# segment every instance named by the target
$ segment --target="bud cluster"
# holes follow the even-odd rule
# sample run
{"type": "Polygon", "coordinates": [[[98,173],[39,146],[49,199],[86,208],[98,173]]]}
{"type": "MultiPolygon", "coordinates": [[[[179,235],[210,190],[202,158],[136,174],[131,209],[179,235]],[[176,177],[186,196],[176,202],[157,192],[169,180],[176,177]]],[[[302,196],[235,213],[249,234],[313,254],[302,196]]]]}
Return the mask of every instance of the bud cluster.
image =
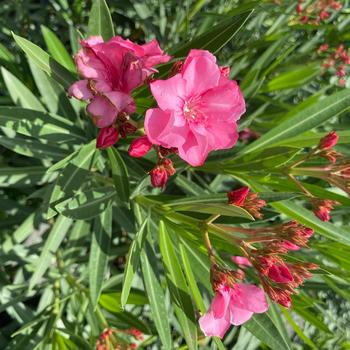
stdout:
{"type": "Polygon", "coordinates": [[[138,341],[143,341],[144,339],[143,333],[139,330],[135,328],[128,329],[124,330],[120,330],[109,328],[104,330],[100,336],[96,343],[96,350],[129,350],[138,348],[138,344],[131,342],[131,343],[123,339],[123,341],[118,341],[114,335],[123,334],[131,336],[138,341]],[[113,346],[111,349],[111,345],[113,346]]]}
{"type": "MultiPolygon", "coordinates": [[[[309,270],[318,268],[315,264],[305,263],[291,263],[286,261],[282,256],[288,253],[289,250],[297,250],[301,247],[307,247],[307,243],[309,239],[313,234],[313,230],[300,224],[295,221],[291,221],[286,223],[269,228],[270,236],[266,236],[256,242],[260,245],[257,247],[247,243],[243,239],[242,248],[247,256],[249,261],[258,273],[262,284],[265,290],[274,301],[286,307],[291,307],[291,295],[297,293],[296,289],[308,278],[312,276],[309,270]]],[[[259,235],[261,231],[256,234],[259,235]]]]}
{"type": "Polygon", "coordinates": [[[323,43],[319,48],[317,52],[323,59],[322,68],[323,66],[324,71],[328,71],[333,74],[338,78],[338,82],[340,86],[345,86],[347,80],[346,79],[350,65],[350,52],[345,48],[344,44],[340,44],[335,48],[330,48],[329,44],[323,43]]]}
{"type": "Polygon", "coordinates": [[[328,19],[333,11],[339,11],[342,9],[342,5],[340,1],[332,0],[319,0],[309,3],[304,0],[299,0],[295,10],[300,22],[304,24],[316,25],[317,27],[322,22],[328,19]]]}

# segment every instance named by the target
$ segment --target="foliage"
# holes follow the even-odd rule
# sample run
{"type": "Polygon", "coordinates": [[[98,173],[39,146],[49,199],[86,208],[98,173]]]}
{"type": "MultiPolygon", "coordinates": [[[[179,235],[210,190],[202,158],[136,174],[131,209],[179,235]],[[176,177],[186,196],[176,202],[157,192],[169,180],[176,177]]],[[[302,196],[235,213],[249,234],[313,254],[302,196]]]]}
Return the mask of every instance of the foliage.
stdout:
{"type": "MultiPolygon", "coordinates": [[[[110,12],[104,0],[67,2],[51,0],[43,8],[38,0],[6,4],[1,21],[0,65],[2,74],[0,104],[1,147],[0,168],[1,281],[0,298],[1,320],[0,349],[93,349],[102,332],[109,327],[120,330],[114,334],[114,341],[123,344],[128,331],[134,327],[144,333],[144,338],[133,337],[141,348],[154,349],[259,349],[348,349],[350,342],[349,330],[350,234],[348,227],[350,200],[345,193],[317,176],[294,172],[305,189],[317,197],[340,202],[333,211],[331,222],[322,222],[313,213],[304,191],[286,175],[292,164],[302,160],[328,131],[337,130],[340,137],[336,150],[350,156],[349,139],[350,80],[342,87],[335,75],[322,75],[322,57],[316,52],[324,41],[335,49],[341,43],[349,47],[349,1],[343,1],[341,9],[320,25],[300,23],[295,12],[297,1],[185,1],[181,7],[178,1],[109,1],[110,12]],[[239,124],[240,131],[249,128],[262,136],[248,144],[242,138],[232,150],[213,152],[201,168],[193,168],[174,157],[177,173],[170,178],[165,191],[151,187],[148,173],[157,160],[151,155],[138,159],[130,157],[127,152],[130,140],[121,139],[115,147],[104,150],[95,149],[96,129],[86,114],[85,103],[67,98],[66,89],[78,78],[71,56],[78,51],[78,38],[100,33],[107,37],[113,34],[112,24],[116,33],[140,42],[156,37],[164,49],[177,60],[185,57],[190,48],[204,48],[216,53],[221,66],[231,66],[231,76],[240,82],[247,104],[247,111],[239,124]],[[223,341],[204,337],[198,327],[198,316],[208,308],[213,295],[209,277],[210,263],[202,237],[201,225],[213,214],[222,214],[208,230],[221,264],[233,268],[230,256],[240,254],[238,248],[222,234],[221,225],[259,228],[293,219],[315,230],[309,249],[292,253],[290,259],[317,263],[320,267],[293,298],[293,309],[287,309],[272,303],[268,313],[256,315],[242,327],[234,327],[223,341]],[[263,210],[264,218],[256,221],[242,208],[226,205],[225,193],[243,184],[253,188],[269,205],[263,210]]],[[[134,93],[139,121],[152,104],[147,88],[141,87],[134,93]]],[[[172,67],[166,63],[159,71],[159,76],[166,76],[172,67]]],[[[310,159],[310,167],[325,165],[324,159],[310,159]]],[[[256,283],[257,279],[247,270],[247,278],[256,283]]]]}

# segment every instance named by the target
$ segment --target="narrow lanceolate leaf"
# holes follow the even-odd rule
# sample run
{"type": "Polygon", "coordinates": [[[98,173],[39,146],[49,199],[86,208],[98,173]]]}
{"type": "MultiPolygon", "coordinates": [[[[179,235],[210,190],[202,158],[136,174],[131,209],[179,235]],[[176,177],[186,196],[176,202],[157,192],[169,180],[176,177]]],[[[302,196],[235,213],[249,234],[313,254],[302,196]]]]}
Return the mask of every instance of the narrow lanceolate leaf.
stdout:
{"type": "Polygon", "coordinates": [[[330,223],[324,222],[319,219],[310,211],[304,208],[289,201],[274,203],[270,204],[277,209],[277,210],[291,218],[296,220],[300,223],[315,230],[315,232],[325,237],[345,244],[350,246],[350,240],[349,233],[341,228],[337,227],[330,223]]]}
{"type": "Polygon", "coordinates": [[[63,44],[53,31],[42,24],[41,29],[45,42],[49,52],[55,60],[70,71],[75,73],[76,69],[71,56],[68,52],[63,44]]]}
{"type": "Polygon", "coordinates": [[[171,349],[172,345],[172,341],[168,313],[166,306],[164,294],[159,278],[160,274],[157,267],[157,260],[154,252],[150,244],[146,241],[146,246],[141,253],[141,265],[144,284],[148,297],[152,315],[158,333],[161,341],[165,349],[171,349]]]}
{"type": "Polygon", "coordinates": [[[202,49],[211,51],[212,53],[216,53],[232,39],[240,30],[244,25],[253,12],[252,10],[246,12],[236,16],[228,18],[223,20],[218,24],[201,35],[197,37],[192,40],[180,45],[172,50],[171,54],[175,57],[183,57],[187,55],[190,49],[202,49]]]}
{"type": "Polygon", "coordinates": [[[1,67],[1,72],[7,89],[9,93],[14,104],[22,107],[40,111],[45,113],[45,109],[41,103],[37,98],[20,80],[7,70],[3,67],[1,67]]]}
{"type": "Polygon", "coordinates": [[[43,50],[39,47],[28,40],[21,37],[15,34],[12,34],[16,42],[26,54],[30,58],[38,65],[38,67],[44,71],[58,82],[65,88],[68,89],[71,84],[76,80],[75,76],[68,70],[51,57],[43,50]]]}
{"type": "Polygon", "coordinates": [[[72,220],[63,216],[59,216],[56,221],[51,230],[46,240],[39,258],[35,263],[36,268],[30,280],[29,285],[29,289],[32,289],[40,280],[50,265],[52,261],[53,256],[56,252],[64,238],[72,222],[72,220]]]}
{"type": "Polygon", "coordinates": [[[110,205],[99,217],[95,219],[92,239],[89,260],[89,287],[91,302],[94,308],[96,306],[101,293],[103,281],[106,273],[111,242],[112,226],[112,208],[110,205]]]}
{"type": "Polygon", "coordinates": [[[94,0],[92,6],[90,13],[88,27],[90,35],[98,35],[103,36],[104,40],[108,40],[114,36],[114,30],[111,15],[105,0],[94,0]]]}
{"type": "Polygon", "coordinates": [[[87,191],[82,192],[61,202],[55,206],[55,210],[65,216],[81,220],[90,219],[98,215],[104,211],[112,202],[116,196],[116,193],[113,187],[107,186],[109,187],[104,187],[91,189],[87,191]]]}
{"type": "Polygon", "coordinates": [[[111,147],[107,149],[107,151],[109,160],[112,171],[112,175],[119,200],[123,202],[129,202],[130,193],[129,184],[128,171],[125,163],[119,153],[115,148],[111,147]]]}
{"type": "MultiPolygon", "coordinates": [[[[94,163],[96,158],[95,159],[96,150],[95,143],[95,139],[88,144],[83,146],[76,155],[72,158],[70,162],[63,170],[59,175],[57,179],[52,193],[49,202],[51,207],[55,207],[58,203],[69,197],[73,195],[74,191],[78,191],[84,182],[84,181],[90,174],[90,170],[94,163]]],[[[50,208],[47,215],[48,219],[56,215],[56,211],[55,211],[50,208]]]]}
{"type": "Polygon", "coordinates": [[[296,136],[304,132],[312,129],[318,126],[327,120],[334,117],[339,116],[346,111],[350,109],[350,95],[347,90],[344,90],[331,95],[301,111],[287,120],[279,124],[263,135],[259,139],[243,149],[242,154],[244,154],[275,144],[280,141],[288,138],[296,136]]]}
{"type": "Polygon", "coordinates": [[[75,140],[79,143],[85,140],[83,132],[75,126],[71,121],[56,115],[19,107],[0,107],[0,126],[10,129],[18,133],[26,136],[30,136],[35,138],[48,140],[52,142],[63,142],[75,140]]]}
{"type": "Polygon", "coordinates": [[[244,327],[252,333],[256,337],[265,344],[269,346],[273,350],[289,350],[291,349],[288,343],[284,339],[267,314],[255,314],[250,321],[244,324],[244,327]]]}
{"type": "Polygon", "coordinates": [[[197,330],[193,306],[189,293],[188,287],[176,254],[164,223],[162,220],[159,227],[159,239],[160,249],[162,256],[171,297],[174,309],[188,347],[190,349],[197,349],[197,330]]]}
{"type": "Polygon", "coordinates": [[[134,277],[139,264],[140,259],[140,255],[145,237],[147,232],[146,227],[148,220],[146,219],[141,226],[138,231],[130,247],[127,260],[126,267],[125,266],[123,285],[121,297],[121,304],[123,308],[126,304],[130,291],[132,283],[134,277]]]}

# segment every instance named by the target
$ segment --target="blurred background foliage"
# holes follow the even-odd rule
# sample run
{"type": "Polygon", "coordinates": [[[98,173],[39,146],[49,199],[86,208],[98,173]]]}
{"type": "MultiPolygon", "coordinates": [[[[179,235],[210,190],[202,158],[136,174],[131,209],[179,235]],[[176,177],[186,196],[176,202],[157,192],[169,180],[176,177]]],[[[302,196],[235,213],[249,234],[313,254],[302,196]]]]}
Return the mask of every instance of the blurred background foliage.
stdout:
{"type": "MultiPolygon", "coordinates": [[[[105,320],[101,310],[96,316],[85,297],[88,272],[88,255],[91,242],[90,221],[67,219],[71,214],[47,220],[43,217],[48,209],[55,173],[46,173],[47,169],[77,149],[70,140],[59,143],[39,141],[20,132],[16,137],[9,126],[1,122],[0,151],[0,245],[0,349],[93,349],[105,320]],[[55,256],[56,265],[51,263],[33,279],[43,259],[43,252],[55,256]],[[33,287],[28,290],[29,278],[33,287]],[[49,237],[54,237],[48,246],[49,237]]],[[[340,11],[331,11],[331,16],[318,25],[301,22],[296,10],[297,2],[289,0],[271,1],[204,0],[188,1],[166,0],[110,0],[108,3],[116,33],[141,43],[156,36],[163,49],[171,53],[179,43],[190,41],[221,23],[229,23],[251,9],[256,9],[242,28],[217,54],[219,64],[231,66],[231,77],[238,81],[246,97],[248,109],[240,124],[240,130],[248,128],[259,134],[264,134],[275,126],[316,103],[325,96],[350,87],[349,67],[341,85],[334,66],[326,70],[322,66],[327,53],[318,53],[320,45],[327,43],[331,51],[341,44],[350,49],[350,3],[344,0],[340,11]]],[[[55,38],[60,40],[70,56],[78,51],[78,38],[87,34],[91,1],[12,0],[1,1],[0,32],[0,64],[2,71],[0,82],[0,118],[6,114],[3,106],[20,106],[38,111],[69,115],[80,128],[77,133],[86,143],[94,137],[96,131],[84,116],[84,107],[67,99],[61,87],[50,80],[49,85],[40,85],[40,72],[26,57],[12,37],[12,32],[40,46],[68,69],[75,69],[55,38]]],[[[349,246],[320,237],[312,243],[312,257],[332,271],[333,275],[324,278],[316,276],[294,300],[295,311],[291,312],[274,307],[274,323],[286,323],[284,338],[291,349],[350,349],[349,246]]],[[[137,232],[134,215],[124,207],[114,206],[113,246],[108,256],[108,277],[104,281],[99,305],[108,313],[108,324],[122,329],[136,327],[148,335],[143,348],[161,349],[140,275],[134,277],[126,311],[122,312],[119,302],[127,252],[137,232]]],[[[203,195],[230,190],[241,178],[269,186],[269,190],[292,192],[297,190],[272,180],[267,169],[261,168],[252,176],[233,171],[232,175],[216,174],[217,161],[231,157],[246,145],[241,141],[231,153],[219,152],[211,157],[206,173],[183,168],[168,186],[167,194],[203,195]]],[[[288,141],[295,147],[312,147],[324,133],[334,129],[342,132],[339,151],[349,156],[349,118],[331,117],[317,129],[288,141]]],[[[224,341],[224,348],[248,350],[270,348],[250,332],[253,328],[235,327],[224,341]]],[[[136,162],[124,159],[129,168],[131,188],[134,192],[158,194],[139,186],[140,179],[153,159],[136,162]]],[[[342,204],[333,212],[333,231],[340,228],[349,235],[349,199],[332,189],[334,194],[341,196],[342,204]]],[[[187,349],[173,314],[169,312],[173,348],[187,349]]],[[[272,208],[265,212],[266,221],[273,221],[281,213],[272,208]]],[[[221,344],[200,339],[203,349],[215,348],[221,344]]],[[[308,179],[307,184],[325,188],[322,180],[308,179]]],[[[141,90],[137,95],[138,106],[145,102],[146,93],[141,90]]],[[[94,185],[104,184],[101,178],[90,180],[94,185]]],[[[154,221],[148,220],[149,230],[154,232],[154,221]]],[[[100,159],[97,168],[104,170],[105,162],[100,159]]],[[[158,256],[158,248],[152,248],[146,248],[158,256]]],[[[140,221],[146,220],[147,213],[142,212],[140,221]]],[[[164,297],[168,305],[169,293],[165,292],[164,297]]],[[[218,245],[225,251],[224,242],[218,245]]],[[[99,228],[95,220],[94,231],[99,228]]]]}

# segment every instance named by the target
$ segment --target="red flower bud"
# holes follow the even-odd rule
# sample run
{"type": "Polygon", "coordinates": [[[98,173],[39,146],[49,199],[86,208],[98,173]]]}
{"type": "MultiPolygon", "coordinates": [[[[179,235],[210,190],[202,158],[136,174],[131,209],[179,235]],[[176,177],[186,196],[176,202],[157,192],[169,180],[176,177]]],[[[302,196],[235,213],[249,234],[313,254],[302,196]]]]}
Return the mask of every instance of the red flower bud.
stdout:
{"type": "Polygon", "coordinates": [[[270,267],[268,271],[268,277],[272,280],[278,283],[288,283],[293,281],[293,276],[287,267],[288,266],[282,265],[277,265],[275,264],[270,267]]]}
{"type": "Polygon", "coordinates": [[[303,12],[303,10],[301,4],[298,4],[296,7],[296,12],[299,14],[303,12]]]}
{"type": "Polygon", "coordinates": [[[230,71],[230,67],[228,66],[222,66],[221,68],[220,66],[220,71],[222,76],[227,77],[229,77],[230,71]]]}
{"type": "Polygon", "coordinates": [[[319,15],[319,18],[322,20],[324,20],[328,18],[329,17],[329,13],[325,10],[322,10],[319,15]]]}
{"type": "Polygon", "coordinates": [[[250,191],[248,187],[242,187],[242,188],[232,191],[228,192],[227,195],[229,203],[234,205],[241,206],[243,205],[246,198],[249,192],[250,191]]]}
{"type": "Polygon", "coordinates": [[[149,141],[147,136],[145,135],[133,140],[130,145],[128,152],[130,156],[135,157],[137,158],[142,157],[148,153],[152,147],[152,143],[149,141]]]}
{"type": "Polygon", "coordinates": [[[99,133],[96,140],[96,148],[100,149],[104,149],[109,147],[117,143],[119,136],[118,130],[116,130],[113,126],[109,126],[109,127],[102,128],[99,133]]]}
{"type": "Polygon", "coordinates": [[[321,139],[318,146],[319,149],[324,150],[329,149],[333,147],[337,144],[339,138],[336,133],[335,131],[332,131],[322,138],[321,139]]]}
{"type": "Polygon", "coordinates": [[[166,170],[162,167],[160,166],[158,166],[156,167],[150,171],[151,183],[153,187],[160,187],[164,188],[167,182],[168,178],[168,174],[166,170]]]}

